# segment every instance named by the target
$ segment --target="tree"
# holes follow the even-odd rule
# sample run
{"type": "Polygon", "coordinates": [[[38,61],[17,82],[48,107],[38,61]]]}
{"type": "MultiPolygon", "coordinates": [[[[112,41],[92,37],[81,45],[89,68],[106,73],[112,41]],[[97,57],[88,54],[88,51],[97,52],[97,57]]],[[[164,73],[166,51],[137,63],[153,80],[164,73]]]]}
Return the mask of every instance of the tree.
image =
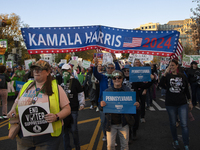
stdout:
{"type": "Polygon", "coordinates": [[[197,7],[195,8],[191,8],[191,13],[192,11],[193,15],[191,18],[196,22],[194,23],[190,26],[192,29],[192,39],[194,43],[195,46],[194,49],[196,52],[197,55],[198,53],[198,52],[200,49],[200,39],[199,41],[200,37],[200,3],[199,5],[200,1],[200,0],[194,0],[191,2],[195,2],[197,3],[197,7]]]}
{"type": "Polygon", "coordinates": [[[189,55],[195,55],[198,53],[193,49],[195,48],[188,43],[186,43],[186,44],[183,49],[184,49],[183,52],[184,54],[189,55]]]}
{"type": "MultiPolygon", "coordinates": [[[[12,53],[12,48],[15,48],[15,42],[13,38],[18,38],[18,49],[21,50],[22,50],[22,55],[21,59],[18,60],[18,63],[23,64],[25,59],[31,58],[28,53],[22,38],[21,31],[20,29],[23,27],[28,27],[28,25],[23,23],[20,18],[19,16],[14,13],[10,14],[0,14],[0,19],[4,19],[9,20],[7,19],[11,20],[11,25],[3,27],[0,27],[0,39],[7,39],[8,44],[7,53],[5,55],[5,59],[7,59],[7,55],[11,53],[12,53]]],[[[17,53],[18,55],[18,52],[17,53]]]]}

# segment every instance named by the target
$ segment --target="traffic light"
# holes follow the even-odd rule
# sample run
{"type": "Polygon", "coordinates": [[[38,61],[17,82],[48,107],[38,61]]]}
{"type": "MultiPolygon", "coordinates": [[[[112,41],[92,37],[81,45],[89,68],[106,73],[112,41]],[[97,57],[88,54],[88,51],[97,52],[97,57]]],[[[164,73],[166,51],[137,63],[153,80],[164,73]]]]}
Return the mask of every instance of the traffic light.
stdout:
{"type": "Polygon", "coordinates": [[[11,25],[11,20],[10,20],[2,19],[4,20],[0,20],[0,27],[5,27],[7,25],[11,25]]]}

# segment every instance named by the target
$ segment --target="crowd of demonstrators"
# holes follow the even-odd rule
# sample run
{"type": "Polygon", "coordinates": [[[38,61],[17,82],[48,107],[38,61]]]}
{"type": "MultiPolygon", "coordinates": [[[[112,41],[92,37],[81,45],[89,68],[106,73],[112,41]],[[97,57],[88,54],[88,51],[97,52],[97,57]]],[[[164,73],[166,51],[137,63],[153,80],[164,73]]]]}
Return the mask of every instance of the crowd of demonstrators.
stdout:
{"type": "Polygon", "coordinates": [[[173,145],[174,149],[179,149],[179,145],[176,126],[177,116],[179,116],[182,129],[182,133],[183,141],[185,146],[185,150],[189,150],[189,134],[187,122],[188,122],[188,111],[187,98],[189,101],[189,108],[191,111],[193,107],[192,102],[190,98],[190,93],[188,87],[188,83],[187,78],[183,73],[177,72],[178,66],[178,61],[173,59],[174,60],[171,60],[169,65],[160,81],[160,85],[164,88],[166,89],[166,96],[165,103],[166,107],[169,117],[171,133],[173,138],[173,145]]]}
{"type": "Polygon", "coordinates": [[[48,122],[52,124],[54,131],[53,133],[38,135],[24,137],[21,130],[16,138],[17,144],[17,148],[18,150],[25,149],[36,149],[53,150],[57,150],[59,147],[60,143],[62,139],[62,119],[63,119],[68,116],[71,112],[71,108],[70,107],[68,98],[65,92],[62,88],[61,86],[57,85],[57,84],[56,80],[52,80],[52,78],[50,74],[51,70],[50,65],[46,62],[42,60],[39,60],[33,65],[31,67],[33,71],[34,80],[31,80],[25,83],[25,84],[20,91],[10,111],[7,116],[10,118],[17,117],[19,117],[17,109],[21,106],[32,105],[36,104],[40,105],[42,103],[49,103],[50,111],[51,113],[45,115],[44,119],[48,122]]]}
{"type": "Polygon", "coordinates": [[[194,61],[192,61],[191,64],[191,66],[187,73],[188,81],[190,85],[192,94],[192,102],[193,106],[196,106],[197,104],[198,101],[199,103],[200,99],[200,67],[199,69],[197,65],[198,63],[194,61]]]}
{"type": "MultiPolygon", "coordinates": [[[[106,122],[105,127],[107,138],[107,150],[115,150],[115,145],[116,137],[117,133],[118,133],[120,141],[121,150],[128,150],[129,148],[128,144],[129,138],[129,131],[128,120],[126,120],[125,114],[107,113],[105,114],[106,118],[106,122]]],[[[123,91],[131,91],[130,88],[124,85],[123,84],[123,74],[121,71],[117,70],[116,70],[112,72],[112,79],[113,85],[112,85],[105,90],[106,91],[120,92],[123,91]]],[[[101,101],[101,107],[107,106],[105,101],[101,101]]],[[[134,105],[138,108],[140,104],[138,103],[140,102],[135,102],[134,105]]]]}
{"type": "MultiPolygon", "coordinates": [[[[95,67],[90,67],[86,69],[80,66],[74,69],[71,63],[66,64],[62,63],[57,66],[53,66],[47,69],[42,69],[43,67],[39,65],[31,64],[30,69],[25,75],[25,72],[21,66],[16,66],[14,71],[8,69],[6,71],[0,67],[0,76],[3,74],[12,78],[6,81],[8,82],[14,77],[21,81],[33,83],[39,83],[39,77],[44,71],[47,79],[43,78],[47,83],[49,76],[52,76],[51,80],[56,79],[60,90],[61,86],[63,90],[67,96],[67,105],[69,105],[71,114],[67,117],[61,116],[64,122],[63,129],[63,141],[65,149],[71,149],[69,133],[72,133],[74,145],[77,150],[80,150],[80,145],[77,122],[78,116],[78,111],[84,109],[85,99],[89,97],[91,104],[90,109],[94,109],[94,105],[97,105],[96,111],[100,111],[101,126],[103,133],[103,141],[107,141],[107,147],[113,147],[114,140],[116,136],[115,132],[122,129],[123,131],[124,124],[123,120],[116,120],[116,116],[124,116],[118,114],[114,117],[110,114],[103,113],[103,108],[101,107],[106,105],[102,100],[103,91],[107,90],[112,91],[112,90],[117,91],[120,89],[127,89],[127,87],[132,91],[136,91],[136,100],[140,105],[136,110],[136,114],[133,115],[135,121],[134,125],[129,125],[128,134],[128,141],[131,143],[137,139],[137,131],[139,128],[139,122],[144,123],[146,122],[145,117],[146,105],[151,111],[152,100],[156,100],[156,95],[157,77],[158,75],[158,84],[161,88],[161,96],[165,97],[165,103],[169,117],[170,123],[170,127],[172,134],[174,148],[178,147],[177,136],[174,126],[174,119],[176,124],[176,122],[179,116],[183,134],[183,140],[186,147],[187,148],[189,144],[187,122],[187,118],[183,113],[188,113],[186,95],[189,100],[188,90],[187,79],[191,88],[193,106],[196,106],[200,98],[200,70],[197,66],[197,63],[193,61],[191,64],[191,68],[186,72],[178,66],[176,61],[172,59],[167,70],[161,70],[158,74],[155,65],[151,64],[151,76],[152,82],[129,82],[129,71],[130,67],[143,67],[143,66],[139,59],[135,58],[135,59],[132,65],[127,61],[125,66],[120,66],[116,58],[115,54],[112,54],[113,62],[110,62],[103,66],[99,63],[97,58],[94,58],[95,67]],[[109,123],[106,117],[111,116],[116,121],[121,124],[120,128],[114,128],[114,133],[111,131],[112,127],[108,129],[107,126],[109,123]],[[118,70],[122,70],[123,76],[120,71],[115,79],[113,73],[118,70]],[[115,83],[123,85],[119,88],[115,88],[115,83]]],[[[8,87],[0,88],[0,94],[3,104],[2,114],[5,116],[7,113],[6,107],[7,101],[3,100],[3,94],[7,93],[2,91],[8,87]]],[[[13,106],[19,103],[21,105],[18,95],[13,106]]],[[[48,93],[38,93],[45,97],[49,97],[48,93]]],[[[120,139],[125,143],[120,146],[126,146],[127,140],[123,141],[119,135],[120,139]]],[[[20,132],[20,140],[23,136],[21,132],[20,132]]],[[[111,125],[115,125],[117,122],[112,122],[111,125]]],[[[191,103],[188,108],[192,109],[191,103]]],[[[30,98],[25,98],[28,102],[30,98]]],[[[29,89],[33,89],[32,85],[29,89]]]]}
{"type": "MultiPolygon", "coordinates": [[[[105,74],[99,73],[97,69],[98,63],[98,59],[96,58],[94,58],[95,67],[93,68],[93,72],[95,77],[99,82],[100,88],[99,93],[100,91],[98,101],[99,104],[102,99],[101,99],[103,95],[103,91],[104,91],[109,87],[112,85],[113,85],[113,83],[111,79],[112,75],[112,72],[115,70],[120,70],[120,67],[115,55],[116,54],[112,54],[113,59],[114,63],[113,62],[111,63],[107,63],[106,67],[106,71],[105,74]]],[[[104,136],[103,136],[102,140],[105,141],[106,141],[106,137],[105,124],[105,113],[103,113],[103,111],[100,107],[100,113],[101,125],[103,133],[104,136]]]]}

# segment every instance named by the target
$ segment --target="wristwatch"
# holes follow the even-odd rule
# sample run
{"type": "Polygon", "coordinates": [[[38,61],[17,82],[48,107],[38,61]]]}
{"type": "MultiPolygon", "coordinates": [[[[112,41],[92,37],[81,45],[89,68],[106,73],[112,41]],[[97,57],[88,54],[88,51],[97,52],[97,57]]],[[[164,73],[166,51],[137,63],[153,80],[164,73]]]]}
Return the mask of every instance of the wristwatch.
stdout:
{"type": "Polygon", "coordinates": [[[60,119],[58,115],[56,114],[55,113],[57,120],[55,121],[58,121],[60,119]]]}

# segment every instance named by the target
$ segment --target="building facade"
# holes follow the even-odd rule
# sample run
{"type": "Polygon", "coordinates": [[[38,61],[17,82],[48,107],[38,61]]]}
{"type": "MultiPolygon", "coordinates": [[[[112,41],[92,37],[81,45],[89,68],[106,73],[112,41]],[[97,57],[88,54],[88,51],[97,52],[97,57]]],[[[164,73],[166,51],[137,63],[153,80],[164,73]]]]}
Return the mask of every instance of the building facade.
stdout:
{"type": "Polygon", "coordinates": [[[183,20],[170,21],[166,24],[152,23],[153,22],[145,24],[142,25],[141,24],[139,29],[142,30],[150,30],[154,31],[159,30],[176,30],[180,32],[180,34],[179,38],[182,45],[185,46],[188,44],[192,46],[194,46],[195,43],[193,43],[192,38],[192,31],[190,25],[196,23],[191,19],[187,19],[183,20]]]}

